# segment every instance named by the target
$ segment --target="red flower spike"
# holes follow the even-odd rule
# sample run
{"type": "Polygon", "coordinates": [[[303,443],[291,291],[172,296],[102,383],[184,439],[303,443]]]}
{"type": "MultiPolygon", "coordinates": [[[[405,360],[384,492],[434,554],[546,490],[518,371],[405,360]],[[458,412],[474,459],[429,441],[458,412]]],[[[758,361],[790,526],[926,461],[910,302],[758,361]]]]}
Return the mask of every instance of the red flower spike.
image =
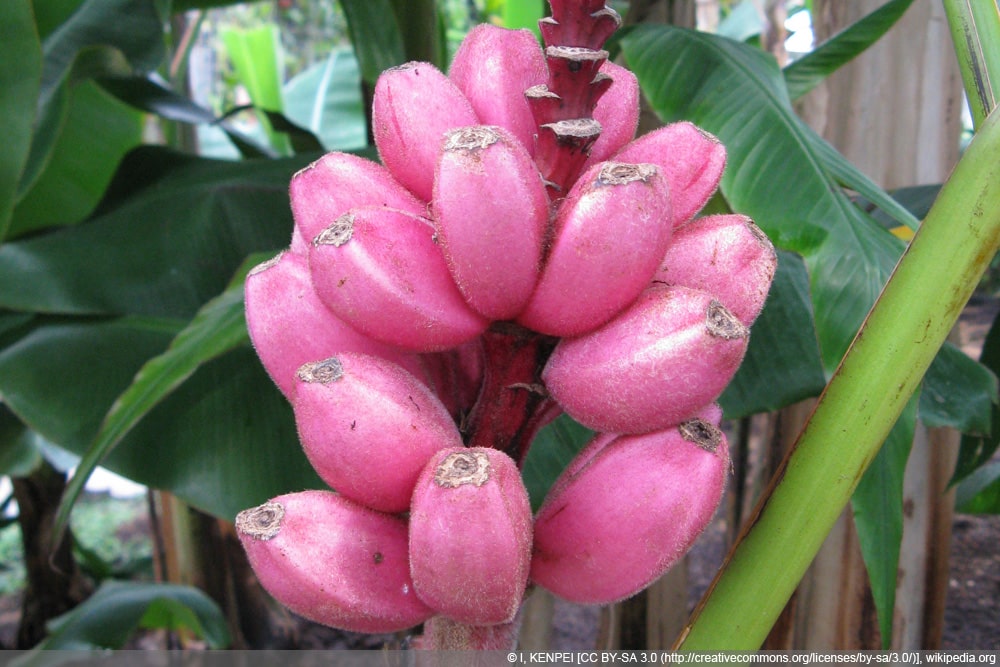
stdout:
{"type": "Polygon", "coordinates": [[[236,531],[253,569],[264,588],[279,602],[301,616],[319,623],[353,632],[376,633],[396,632],[418,625],[432,616],[434,612],[417,598],[408,569],[407,526],[402,519],[371,510],[329,491],[306,491],[279,496],[258,507],[243,511],[235,519],[236,531]]]}
{"type": "Polygon", "coordinates": [[[564,197],[583,169],[589,155],[590,149],[600,136],[601,130],[600,124],[591,118],[559,121],[539,126],[535,160],[552,198],[564,197]]]}
{"type": "Polygon", "coordinates": [[[600,69],[607,60],[608,52],[574,47],[550,46],[545,51],[549,72],[547,88],[560,97],[562,103],[557,120],[566,120],[591,117],[598,100],[611,84],[606,78],[599,76],[600,69]]]}
{"type": "Polygon", "coordinates": [[[547,73],[545,58],[533,34],[527,30],[507,30],[488,24],[480,24],[471,30],[460,46],[451,65],[449,77],[467,97],[482,124],[500,126],[513,133],[530,154],[534,153],[534,139],[536,124],[527,100],[523,96],[524,91],[546,81],[547,73]]]}
{"type": "Polygon", "coordinates": [[[545,45],[577,46],[594,49],[599,49],[606,41],[621,25],[621,18],[614,10],[606,6],[603,0],[586,0],[582,2],[571,0],[550,0],[552,16],[541,19],[539,25],[545,45]]]}

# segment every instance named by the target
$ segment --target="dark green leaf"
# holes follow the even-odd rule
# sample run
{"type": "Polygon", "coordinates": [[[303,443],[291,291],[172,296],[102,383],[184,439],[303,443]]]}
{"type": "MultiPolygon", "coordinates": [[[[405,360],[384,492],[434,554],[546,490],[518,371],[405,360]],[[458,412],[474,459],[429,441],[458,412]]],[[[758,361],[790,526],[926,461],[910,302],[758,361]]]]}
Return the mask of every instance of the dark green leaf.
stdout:
{"type": "Polygon", "coordinates": [[[948,426],[968,434],[989,435],[991,427],[991,410],[998,400],[997,377],[988,368],[974,361],[958,348],[947,342],[938,353],[924,377],[919,405],[920,420],[929,427],[948,426]]]}
{"type": "Polygon", "coordinates": [[[226,648],[230,640],[224,616],[214,601],[202,592],[189,586],[108,581],[104,583],[91,597],[68,613],[50,622],[48,637],[16,664],[23,666],[41,664],[45,661],[45,650],[119,649],[140,628],[185,629],[204,639],[210,648],[226,648]]]}
{"type": "Polygon", "coordinates": [[[35,444],[32,432],[4,405],[0,404],[0,476],[6,475],[23,477],[28,475],[42,463],[42,455],[39,449],[35,444]]]}
{"type": "Polygon", "coordinates": [[[881,7],[836,34],[808,54],[793,62],[784,69],[784,75],[790,96],[794,101],[811,90],[833,72],[857,56],[881,38],[901,17],[914,0],[890,0],[881,7]]]}
{"type": "MultiPolygon", "coordinates": [[[[955,471],[950,484],[954,484],[967,477],[986,464],[1000,448],[1000,405],[994,404],[991,410],[991,425],[986,435],[967,434],[963,436],[955,471]]],[[[993,322],[984,341],[980,359],[981,363],[995,374],[1000,375],[1000,315],[993,322]]]]}
{"type": "Polygon", "coordinates": [[[60,534],[68,524],[70,512],[90,475],[109,453],[140,420],[206,362],[249,342],[244,316],[243,297],[243,281],[248,271],[266,257],[255,257],[238,272],[233,282],[225,292],[205,305],[194,318],[174,339],[166,351],[146,362],[136,375],[131,385],[119,396],[111,407],[94,441],[87,450],[63,494],[55,521],[55,533],[60,534]]]}
{"type": "Polygon", "coordinates": [[[0,241],[6,238],[9,222],[22,173],[28,158],[42,73],[42,52],[30,0],[6,0],[0,4],[0,116],[4,124],[4,151],[0,161],[0,241]]]}
{"type": "Polygon", "coordinates": [[[733,380],[719,399],[727,418],[734,419],[757,413],[776,410],[821,392],[826,382],[820,358],[812,316],[808,276],[801,257],[789,252],[778,251],[779,264],[765,308],[752,327],[749,347],[742,365],[733,380]]]}
{"type": "Polygon", "coordinates": [[[135,149],[123,162],[96,219],[39,237],[0,246],[0,307],[33,312],[80,314],[143,314],[190,319],[201,305],[220,293],[246,255],[287,246],[292,224],[286,191],[292,174],[308,162],[308,157],[285,160],[229,162],[185,157],[160,148],[135,149]]]}
{"type": "Polygon", "coordinates": [[[956,493],[956,507],[958,511],[971,514],[1000,514],[1000,462],[994,462],[980,468],[966,478],[958,485],[956,493]]]}
{"type": "Polygon", "coordinates": [[[811,273],[814,314],[824,369],[832,373],[902,251],[902,244],[850,201],[839,185],[844,176],[830,166],[832,149],[795,115],[774,58],[757,49],[719,37],[668,26],[643,26],[629,33],[622,42],[625,55],[656,112],[666,121],[689,119],[720,138],[729,152],[728,166],[720,186],[733,209],[751,216],[780,248],[803,253],[811,273]],[[682,63],[698,63],[687,68],[682,63]]]}
{"type": "Polygon", "coordinates": [[[415,61],[430,62],[443,71],[447,70],[448,65],[445,29],[437,0],[391,0],[396,23],[400,28],[406,61],[415,61]]]}
{"type": "Polygon", "coordinates": [[[283,114],[265,110],[263,111],[274,132],[285,134],[292,149],[295,153],[324,153],[324,147],[317,137],[310,131],[294,123],[283,114]]]}
{"type": "Polygon", "coordinates": [[[918,398],[914,396],[909,402],[882,447],[858,484],[851,501],[860,546],[867,570],[878,615],[883,648],[888,650],[892,638],[893,616],[903,524],[903,479],[905,467],[912,446],[915,428],[918,398]]]}
{"type": "Polygon", "coordinates": [[[350,36],[360,68],[362,78],[370,87],[374,85],[380,73],[388,68],[402,64],[406,61],[406,52],[404,46],[402,33],[390,0],[342,0],[341,4],[347,19],[350,36]]]}
{"type": "Polygon", "coordinates": [[[538,510],[552,485],[569,463],[595,434],[576,422],[564,413],[540,430],[531,445],[523,467],[522,475],[529,494],[533,512],[538,510]]]}

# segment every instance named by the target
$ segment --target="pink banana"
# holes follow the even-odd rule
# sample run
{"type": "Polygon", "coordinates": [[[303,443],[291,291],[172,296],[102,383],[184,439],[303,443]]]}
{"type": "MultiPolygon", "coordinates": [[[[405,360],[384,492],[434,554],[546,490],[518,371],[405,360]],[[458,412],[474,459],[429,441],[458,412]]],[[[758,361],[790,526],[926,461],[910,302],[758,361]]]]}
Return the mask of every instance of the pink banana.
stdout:
{"type": "Polygon", "coordinates": [[[740,215],[714,215],[696,219],[675,230],[673,238],[654,281],[694,288],[711,293],[747,326],[751,325],[762,309],[777,267],[777,257],[773,246],[767,237],[748,217],[740,215]]]}
{"type": "Polygon", "coordinates": [[[407,528],[404,520],[371,510],[329,491],[305,491],[279,496],[258,507],[240,512],[235,521],[237,533],[260,583],[274,598],[297,614],[326,625],[353,632],[378,633],[399,631],[420,624],[434,613],[416,597],[409,573],[407,553],[407,528]]]}
{"type": "Polygon", "coordinates": [[[446,349],[474,339],[486,329],[487,321],[469,308],[451,277],[446,262],[434,240],[434,230],[426,220],[398,210],[368,207],[350,210],[318,236],[308,256],[313,284],[321,301],[345,321],[371,337],[386,343],[412,350],[425,352],[446,349]]]}
{"type": "Polygon", "coordinates": [[[709,294],[683,287],[654,286],[648,289],[622,314],[598,330],[574,339],[564,339],[557,345],[541,375],[550,394],[571,417],[593,430],[616,433],[645,433],[665,429],[687,419],[698,409],[716,399],[734,375],[745,353],[749,331],[737,318],[709,294]]]}
{"type": "Polygon", "coordinates": [[[547,75],[544,56],[533,34],[527,30],[507,30],[488,24],[479,24],[468,33],[455,55],[449,71],[449,77],[468,99],[482,124],[500,126],[510,131],[530,154],[534,154],[534,136],[536,129],[529,105],[523,94],[530,87],[544,83],[547,75]]]}
{"type": "Polygon", "coordinates": [[[454,128],[479,124],[479,120],[469,102],[455,84],[429,63],[411,62],[382,72],[376,84],[373,102],[373,133],[381,160],[398,181],[425,202],[432,198],[434,166],[441,148],[443,133],[454,128]]]}
{"type": "Polygon", "coordinates": [[[539,275],[543,240],[548,220],[548,199],[539,174],[529,154],[511,134],[499,127],[475,126],[446,132],[444,147],[436,168],[434,191],[434,220],[442,250],[457,285],[474,310],[492,320],[512,319],[521,311],[531,295],[539,275]]]}
{"type": "Polygon", "coordinates": [[[298,370],[298,384],[293,405],[300,440],[309,460],[322,479],[344,496],[379,511],[397,513],[407,509],[418,476],[432,455],[441,449],[462,446],[461,437],[446,409],[427,387],[401,368],[380,358],[359,354],[344,353],[329,359],[305,364],[298,370]]]}
{"type": "Polygon", "coordinates": [[[707,202],[716,190],[726,165],[726,150],[718,139],[689,122],[677,122],[648,133],[625,146],[613,159],[625,162],[650,162],[661,168],[670,188],[673,211],[674,227],[680,226],[692,218],[707,202]]]}
{"type": "Polygon", "coordinates": [[[450,619],[469,625],[492,625],[511,621],[516,614],[526,589],[531,547],[531,511],[527,493],[515,462],[499,450],[484,448],[453,448],[436,453],[424,469],[414,491],[410,512],[410,568],[418,596],[429,606],[450,619]]]}
{"type": "Polygon", "coordinates": [[[555,225],[554,238],[538,286],[518,321],[532,330],[555,336],[576,336],[592,330],[605,323],[636,298],[647,285],[658,267],[671,235],[670,199],[667,183],[654,165],[608,162],[593,166],[577,182],[560,208],[555,225]]]}
{"type": "Polygon", "coordinates": [[[658,578],[684,554],[710,521],[722,496],[729,464],[726,436],[710,422],[696,417],[668,430],[633,436],[598,435],[556,482],[536,516],[531,580],[569,601],[586,604],[608,604],[636,594],[658,578]]]}
{"type": "Polygon", "coordinates": [[[426,206],[395,180],[386,168],[374,162],[349,154],[334,152],[326,155],[294,175],[290,187],[290,198],[295,223],[291,243],[291,251],[304,255],[315,237],[349,209],[361,206],[379,206],[403,210],[415,215],[424,215],[426,206]]]}
{"type": "Polygon", "coordinates": [[[345,351],[365,353],[384,357],[405,367],[409,372],[420,375],[422,367],[417,357],[371,339],[346,324],[322,304],[312,286],[306,259],[293,253],[285,252],[253,269],[245,280],[245,310],[249,334],[259,358],[270,376],[288,400],[292,400],[297,369],[304,363],[345,351]]]}

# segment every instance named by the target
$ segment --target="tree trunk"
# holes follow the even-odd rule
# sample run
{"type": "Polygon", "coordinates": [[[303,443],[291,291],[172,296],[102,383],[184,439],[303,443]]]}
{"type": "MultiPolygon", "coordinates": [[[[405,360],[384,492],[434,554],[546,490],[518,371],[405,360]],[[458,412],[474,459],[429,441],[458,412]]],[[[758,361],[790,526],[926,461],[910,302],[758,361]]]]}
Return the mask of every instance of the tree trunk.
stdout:
{"type": "MultiPolygon", "coordinates": [[[[943,182],[957,159],[960,133],[961,85],[941,4],[928,0],[917,0],[900,22],[881,41],[810,94],[800,105],[802,116],[851,161],[884,188],[943,182]]],[[[944,597],[947,587],[947,563],[953,495],[945,492],[948,472],[953,469],[959,438],[954,431],[926,428],[919,423],[904,482],[904,524],[891,648],[898,650],[931,649],[938,647],[942,631],[944,597]]],[[[790,648],[806,650],[877,649],[881,644],[873,603],[849,509],[831,533],[767,643],[767,648],[790,648]]],[[[817,43],[883,4],[883,0],[863,0],[855,3],[815,0],[813,22],[817,43]]]]}
{"type": "Polygon", "coordinates": [[[72,535],[68,530],[58,544],[52,542],[52,529],[56,514],[66,483],[66,476],[44,460],[38,468],[26,477],[12,477],[13,492],[19,508],[18,521],[21,531],[27,582],[22,599],[20,620],[15,649],[29,649],[46,637],[46,622],[70,610],[83,601],[91,593],[91,585],[79,569],[72,553],[72,535]]]}

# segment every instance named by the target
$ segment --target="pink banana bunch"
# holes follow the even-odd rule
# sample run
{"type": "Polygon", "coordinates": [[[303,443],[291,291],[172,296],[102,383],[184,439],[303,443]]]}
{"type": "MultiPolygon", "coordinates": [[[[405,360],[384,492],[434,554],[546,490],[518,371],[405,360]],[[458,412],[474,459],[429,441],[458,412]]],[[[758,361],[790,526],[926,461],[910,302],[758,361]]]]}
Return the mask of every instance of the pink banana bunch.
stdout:
{"type": "Polygon", "coordinates": [[[520,605],[530,584],[541,585],[572,601],[600,604],[631,596],[674,564],[705,527],[721,498],[729,459],[717,399],[744,359],[751,324],[762,309],[777,263],[772,244],[748,218],[738,215],[695,216],[716,189],[725,165],[725,150],[716,139],[689,123],[673,123],[635,140],[640,94],[635,75],[611,62],[601,46],[621,21],[601,0],[551,0],[552,16],[541,21],[544,51],[531,33],[479,25],[465,39],[447,76],[428,63],[411,62],[384,72],[374,89],[373,132],[382,164],[332,152],[294,176],[289,190],[295,223],[289,249],[253,271],[246,279],[246,317],[251,339],[266,370],[292,405],[303,449],[315,469],[334,491],[293,492],[237,516],[238,533],[264,586],[292,611],[329,625],[365,633],[400,630],[426,622],[423,647],[500,648],[511,642],[520,605]],[[555,483],[535,517],[519,472],[536,432],[562,412],[598,433],[555,483]]]}

